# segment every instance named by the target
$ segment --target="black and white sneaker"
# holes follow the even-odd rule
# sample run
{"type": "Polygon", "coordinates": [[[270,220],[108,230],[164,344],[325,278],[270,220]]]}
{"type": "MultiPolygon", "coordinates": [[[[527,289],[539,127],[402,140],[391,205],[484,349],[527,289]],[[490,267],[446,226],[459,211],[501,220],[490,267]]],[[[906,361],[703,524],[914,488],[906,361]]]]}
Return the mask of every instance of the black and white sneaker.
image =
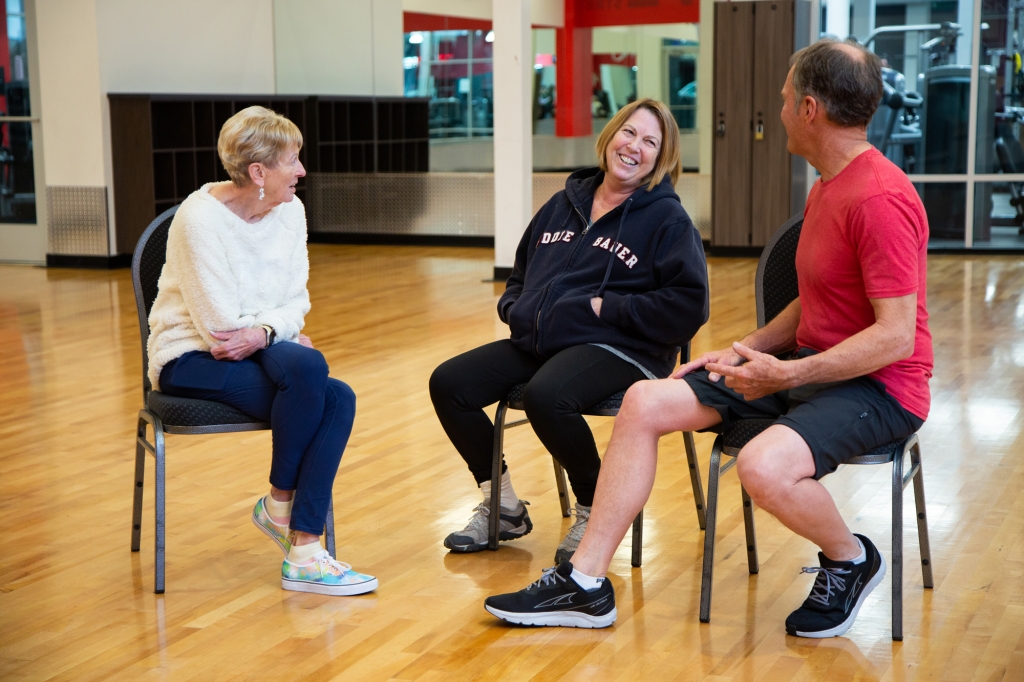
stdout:
{"type": "MultiPolygon", "coordinates": [[[[490,504],[489,500],[485,500],[476,507],[466,527],[462,531],[449,534],[443,542],[444,546],[453,552],[462,553],[478,552],[487,548],[488,544],[490,504]]],[[[505,541],[520,538],[532,532],[532,523],[526,510],[527,501],[519,500],[518,510],[509,511],[500,506],[499,541],[505,541]]]]}
{"type": "Polygon", "coordinates": [[[545,569],[541,578],[524,589],[517,592],[493,596],[485,599],[485,610],[503,620],[520,625],[602,628],[612,625],[617,616],[613,589],[610,580],[604,579],[599,587],[592,591],[585,590],[571,578],[573,568],[571,562],[565,560],[556,567],[545,569]]]}
{"type": "Polygon", "coordinates": [[[871,592],[882,580],[886,572],[885,560],[870,540],[862,535],[855,535],[864,545],[866,552],[866,560],[860,564],[832,561],[819,551],[820,567],[806,567],[801,570],[806,573],[817,573],[810,595],[799,609],[790,614],[786,621],[787,634],[811,638],[823,638],[839,636],[845,633],[852,625],[862,604],[871,592]]]}

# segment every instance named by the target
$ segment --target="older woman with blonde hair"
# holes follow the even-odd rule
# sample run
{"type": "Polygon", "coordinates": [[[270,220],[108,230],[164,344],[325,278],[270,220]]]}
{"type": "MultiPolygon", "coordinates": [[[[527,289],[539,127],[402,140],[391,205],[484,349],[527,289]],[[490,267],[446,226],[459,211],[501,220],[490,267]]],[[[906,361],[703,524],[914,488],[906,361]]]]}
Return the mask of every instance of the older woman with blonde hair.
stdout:
{"type": "Polygon", "coordinates": [[[168,395],[222,402],[271,424],[273,439],[269,494],[257,501],[251,519],[283,551],[282,582],[283,589],[332,595],[360,594],[377,588],[377,580],[333,559],[320,544],[336,472],[352,428],[356,396],[346,384],[329,377],[326,360],[301,331],[310,306],[307,288],[308,264],[304,207],[295,196],[296,184],[306,173],[299,159],[303,136],[291,120],[257,105],[237,113],[224,124],[218,140],[218,153],[231,181],[206,184],[183,201],[169,228],[166,261],[159,280],[159,291],[150,314],[149,369],[152,385],[168,395]]]}
{"type": "MultiPolygon", "coordinates": [[[[601,463],[594,438],[581,412],[641,379],[669,376],[678,353],[708,318],[708,295],[706,267],[701,240],[673,188],[680,172],[678,127],[667,106],[650,98],[625,105],[608,123],[596,142],[599,167],[576,171],[535,216],[519,243],[512,275],[497,306],[498,316],[510,326],[510,338],[479,346],[441,364],[431,376],[430,391],[435,410],[450,440],[468,465],[484,496],[464,530],[449,534],[443,543],[453,552],[476,552],[487,546],[494,427],[483,408],[505,397],[514,385],[527,383],[522,403],[540,441],[567,472],[576,500],[575,521],[555,553],[555,562],[571,559],[587,525],[601,463]]],[[[530,533],[533,524],[504,467],[501,482],[499,540],[512,540],[530,533]]]]}

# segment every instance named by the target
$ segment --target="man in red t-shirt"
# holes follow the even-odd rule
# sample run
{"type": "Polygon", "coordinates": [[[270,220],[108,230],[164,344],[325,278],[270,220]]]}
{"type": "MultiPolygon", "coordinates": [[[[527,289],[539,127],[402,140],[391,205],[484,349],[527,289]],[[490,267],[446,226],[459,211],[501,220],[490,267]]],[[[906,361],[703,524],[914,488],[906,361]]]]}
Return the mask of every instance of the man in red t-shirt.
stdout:
{"type": "Polygon", "coordinates": [[[816,578],[808,599],[786,619],[787,633],[807,637],[840,636],[851,626],[863,601],[885,574],[885,561],[868,537],[852,534],[820,479],[853,457],[918,431],[928,414],[933,359],[926,306],[927,217],[915,189],[904,174],[866,141],[866,127],[883,95],[879,58],[858,45],[825,39],[795,54],[783,92],[782,120],[789,136],[789,151],[805,158],[822,174],[808,198],[796,260],[800,296],[769,323],[728,348],[706,354],[678,369],[669,379],[637,382],[626,393],[599,477],[591,516],[576,554],[523,591],[489,598],[485,607],[500,618],[523,624],[605,627],[615,620],[614,594],[605,576],[614,552],[653,488],[659,436],[675,431],[722,430],[743,418],[773,418],[776,423],[749,442],[740,452],[737,465],[740,480],[753,501],[820,548],[816,578]]]}

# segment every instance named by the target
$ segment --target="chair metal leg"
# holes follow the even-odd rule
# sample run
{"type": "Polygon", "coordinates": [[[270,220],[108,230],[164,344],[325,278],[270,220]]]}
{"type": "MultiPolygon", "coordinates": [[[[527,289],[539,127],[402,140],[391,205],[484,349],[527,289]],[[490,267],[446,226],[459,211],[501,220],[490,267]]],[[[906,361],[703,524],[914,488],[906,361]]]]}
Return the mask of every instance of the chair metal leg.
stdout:
{"type": "Polygon", "coordinates": [[[143,444],[146,440],[147,422],[141,415],[138,420],[137,429],[135,465],[133,511],[132,520],[131,551],[136,552],[140,550],[141,542],[142,508],[143,504],[145,460],[146,456],[146,448],[143,444]]]}
{"type": "Polygon", "coordinates": [[[719,486],[722,437],[718,436],[715,441],[712,449],[709,467],[709,474],[703,563],[701,583],[701,590],[699,620],[706,623],[710,621],[710,611],[712,587],[717,501],[719,486]]]}
{"type": "Polygon", "coordinates": [[[566,481],[564,469],[556,459],[552,458],[555,474],[556,484],[558,492],[561,511],[563,518],[568,518],[570,515],[570,509],[568,493],[568,489],[566,481]]]}
{"type": "Polygon", "coordinates": [[[920,552],[924,588],[934,588],[931,560],[927,517],[926,512],[923,473],[919,441],[916,435],[911,440],[910,456],[912,466],[916,469],[913,480],[920,552]]]}
{"type": "Polygon", "coordinates": [[[906,454],[906,448],[893,458],[892,487],[892,564],[891,569],[892,591],[892,640],[897,641],[902,641],[902,576],[903,562],[902,539],[903,533],[902,518],[904,485],[903,472],[903,460],[906,454]]]}
{"type": "Polygon", "coordinates": [[[642,564],[642,542],[643,520],[643,508],[635,518],[632,525],[632,552],[631,563],[632,567],[640,567],[642,564]]]}
{"type": "Polygon", "coordinates": [[[742,498],[747,549],[748,567],[750,575],[759,573],[759,566],[755,528],[754,515],[754,503],[743,486],[741,485],[742,498]]]}
{"type": "Polygon", "coordinates": [[[705,501],[696,453],[694,440],[692,432],[683,432],[684,443],[693,492],[700,530],[706,530],[705,501]]]}
{"type": "Polygon", "coordinates": [[[337,558],[336,552],[335,539],[334,517],[333,500],[333,493],[329,502],[325,525],[325,532],[326,548],[329,554],[333,558],[337,558]]]}
{"type": "Polygon", "coordinates": [[[500,481],[502,473],[504,425],[507,409],[507,401],[503,399],[498,403],[494,420],[494,446],[492,457],[491,496],[490,500],[488,549],[494,551],[498,550],[499,536],[500,514],[499,508],[500,500],[500,481]]]}
{"type": "Polygon", "coordinates": [[[165,480],[165,444],[162,424],[159,419],[154,419],[155,471],[155,554],[154,569],[155,575],[154,590],[155,594],[163,594],[165,590],[165,499],[166,495],[165,480]]]}

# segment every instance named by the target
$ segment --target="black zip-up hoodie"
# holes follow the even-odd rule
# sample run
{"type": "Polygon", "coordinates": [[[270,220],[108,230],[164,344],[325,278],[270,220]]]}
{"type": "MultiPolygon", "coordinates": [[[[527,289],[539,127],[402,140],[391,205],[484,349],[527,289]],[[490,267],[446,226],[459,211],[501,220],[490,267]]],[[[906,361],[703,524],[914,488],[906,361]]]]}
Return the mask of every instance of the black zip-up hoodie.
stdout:
{"type": "Polygon", "coordinates": [[[577,344],[605,344],[619,351],[661,378],[670,375],[678,352],[708,319],[709,309],[706,263],[699,233],[684,210],[668,176],[650,192],[645,184],[620,205],[587,227],[595,192],[605,173],[593,168],[577,171],[568,178],[565,190],[554,195],[533,218],[518,247],[512,275],[498,304],[499,317],[510,326],[512,342],[518,347],[544,359],[577,344]],[[590,299],[603,297],[600,318],[595,314],[590,299]]]}

